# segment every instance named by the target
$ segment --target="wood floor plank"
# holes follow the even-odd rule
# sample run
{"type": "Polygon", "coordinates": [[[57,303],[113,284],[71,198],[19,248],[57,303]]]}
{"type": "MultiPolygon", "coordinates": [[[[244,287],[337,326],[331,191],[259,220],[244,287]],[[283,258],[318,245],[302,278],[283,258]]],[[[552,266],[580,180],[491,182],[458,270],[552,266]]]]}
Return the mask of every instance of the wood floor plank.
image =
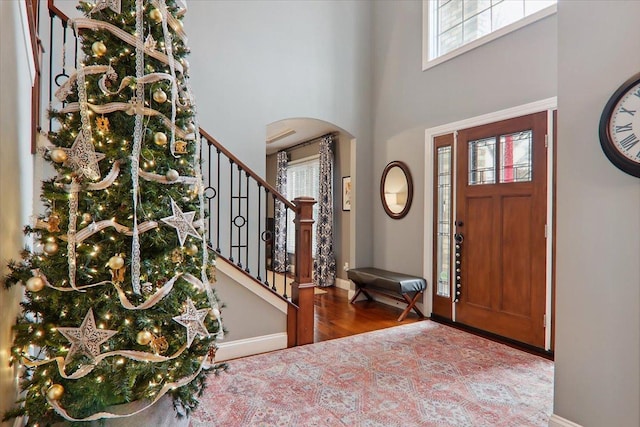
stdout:
{"type": "Polygon", "coordinates": [[[315,312],[314,342],[319,342],[401,325],[422,320],[412,311],[402,322],[396,321],[403,309],[373,301],[360,301],[353,304],[349,303],[347,291],[336,287],[324,288],[328,293],[314,296],[315,312]]]}

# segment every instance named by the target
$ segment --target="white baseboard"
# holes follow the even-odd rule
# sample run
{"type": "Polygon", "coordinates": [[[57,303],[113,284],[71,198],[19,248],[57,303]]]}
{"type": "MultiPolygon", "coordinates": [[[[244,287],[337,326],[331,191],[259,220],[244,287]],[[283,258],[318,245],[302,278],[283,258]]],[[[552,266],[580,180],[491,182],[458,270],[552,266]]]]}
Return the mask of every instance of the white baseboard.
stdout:
{"type": "Polygon", "coordinates": [[[335,286],[338,288],[343,289],[348,291],[351,290],[351,284],[350,280],[340,279],[342,278],[336,278],[335,281],[335,286]]]}
{"type": "Polygon", "coordinates": [[[549,421],[549,427],[582,427],[582,426],[578,424],[561,417],[553,413],[549,421]]]}
{"type": "Polygon", "coordinates": [[[228,342],[222,342],[218,343],[218,348],[215,359],[217,363],[229,360],[282,349],[287,348],[287,332],[266,335],[228,342]]]}

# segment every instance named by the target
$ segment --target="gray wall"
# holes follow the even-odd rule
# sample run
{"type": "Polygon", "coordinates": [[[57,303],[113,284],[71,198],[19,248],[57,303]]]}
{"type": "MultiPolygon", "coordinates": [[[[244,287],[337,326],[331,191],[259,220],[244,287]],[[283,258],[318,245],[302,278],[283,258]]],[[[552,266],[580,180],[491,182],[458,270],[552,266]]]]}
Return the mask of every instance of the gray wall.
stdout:
{"type": "Polygon", "coordinates": [[[221,311],[224,326],[228,331],[224,338],[224,342],[228,342],[278,333],[287,332],[287,322],[286,315],[253,293],[237,283],[219,270],[217,270],[215,289],[218,297],[226,306],[221,311]]]}
{"type": "MultiPolygon", "coordinates": [[[[0,89],[0,182],[2,186],[0,193],[0,228],[1,232],[0,257],[0,278],[9,272],[5,265],[9,259],[18,259],[20,250],[25,246],[25,238],[22,232],[23,225],[27,224],[32,211],[33,191],[33,159],[30,153],[31,139],[31,105],[30,101],[31,85],[27,60],[27,48],[20,23],[18,2],[10,2],[0,1],[0,89]]],[[[13,406],[17,392],[13,367],[8,366],[11,352],[12,333],[11,328],[20,308],[19,304],[22,294],[21,287],[16,287],[8,291],[4,288],[4,284],[0,282],[0,364],[0,414],[13,406]]],[[[11,425],[7,421],[3,426],[11,425]]]]}
{"type": "Polygon", "coordinates": [[[373,197],[370,190],[372,156],[371,141],[371,2],[357,1],[273,1],[255,2],[221,1],[189,1],[189,11],[185,20],[185,28],[192,36],[189,41],[192,84],[197,100],[201,125],[249,166],[264,177],[265,167],[265,125],[282,119],[305,117],[323,120],[345,130],[357,139],[356,169],[352,178],[355,182],[354,204],[363,210],[357,222],[352,218],[358,250],[354,261],[363,265],[372,263],[372,218],[369,214],[373,197]]]}
{"type": "Polygon", "coordinates": [[[557,53],[556,48],[557,21],[555,15],[539,21],[430,69],[422,72],[422,1],[378,1],[374,3],[373,16],[373,89],[374,154],[372,183],[374,230],[374,263],[378,267],[419,275],[423,273],[424,252],[420,241],[424,228],[425,129],[555,96],[556,92],[557,53]],[[408,164],[415,184],[414,201],[408,214],[403,220],[393,220],[386,215],[379,200],[378,189],[381,174],[386,164],[393,160],[401,160],[408,164]],[[416,242],[408,248],[407,242],[416,242]]]}
{"type": "Polygon", "coordinates": [[[616,169],[607,159],[600,148],[598,137],[598,124],[603,107],[613,92],[626,80],[640,70],[640,27],[636,24],[640,11],[640,2],[612,1],[568,1],[559,3],[558,42],[558,90],[559,110],[557,245],[557,305],[554,413],[584,426],[636,427],[640,425],[640,207],[640,181],[616,169]]]}

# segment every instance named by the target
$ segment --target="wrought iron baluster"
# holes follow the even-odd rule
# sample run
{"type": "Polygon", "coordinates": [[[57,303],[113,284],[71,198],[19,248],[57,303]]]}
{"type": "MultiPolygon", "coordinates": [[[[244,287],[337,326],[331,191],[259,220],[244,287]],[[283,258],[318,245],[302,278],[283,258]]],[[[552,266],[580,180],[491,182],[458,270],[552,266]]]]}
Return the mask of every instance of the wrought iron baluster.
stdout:
{"type": "Polygon", "coordinates": [[[242,208],[242,171],[241,167],[237,165],[238,178],[237,193],[236,199],[237,203],[237,215],[234,219],[234,224],[237,229],[237,241],[236,248],[238,261],[237,266],[242,269],[241,247],[242,249],[241,234],[241,229],[243,225],[242,208]]]}
{"type": "Polygon", "coordinates": [[[249,188],[250,190],[249,184],[249,180],[250,176],[248,172],[249,171],[245,171],[246,183],[245,206],[246,206],[245,243],[245,272],[250,273],[249,260],[249,239],[250,217],[251,219],[250,212],[250,207],[249,205],[250,201],[249,188]]]}
{"type": "Polygon", "coordinates": [[[233,160],[229,158],[230,168],[230,181],[229,202],[229,206],[230,212],[229,219],[230,223],[228,236],[229,242],[229,261],[233,263],[234,262],[233,255],[233,194],[234,183],[233,174],[233,160]]]}
{"type": "Polygon", "coordinates": [[[261,189],[261,185],[258,181],[257,184],[258,204],[257,202],[258,210],[257,208],[258,216],[258,228],[257,226],[258,234],[257,257],[257,275],[256,277],[258,281],[261,281],[261,247],[262,245],[260,241],[265,241],[262,232],[262,228],[261,221],[262,223],[261,206],[261,195],[262,197],[261,189]]]}
{"type": "Polygon", "coordinates": [[[217,195],[217,217],[216,240],[216,250],[219,254],[221,252],[220,245],[220,219],[221,215],[220,206],[220,184],[221,164],[220,159],[221,161],[221,152],[219,148],[216,149],[217,155],[217,176],[216,181],[217,195]]]}
{"type": "Polygon", "coordinates": [[[284,244],[284,271],[282,272],[283,278],[283,296],[286,300],[288,298],[287,293],[287,274],[289,271],[289,264],[287,247],[288,231],[288,223],[289,213],[290,209],[285,206],[285,216],[284,237],[285,235],[284,244]]]}
{"type": "MultiPolygon", "coordinates": [[[[52,56],[53,46],[54,18],[55,16],[51,10],[50,15],[49,48],[49,82],[48,99],[49,107],[51,106],[53,97],[53,54],[52,56]]],[[[52,126],[53,122],[50,118],[49,123],[49,132],[53,131],[52,130],[52,126]]]]}

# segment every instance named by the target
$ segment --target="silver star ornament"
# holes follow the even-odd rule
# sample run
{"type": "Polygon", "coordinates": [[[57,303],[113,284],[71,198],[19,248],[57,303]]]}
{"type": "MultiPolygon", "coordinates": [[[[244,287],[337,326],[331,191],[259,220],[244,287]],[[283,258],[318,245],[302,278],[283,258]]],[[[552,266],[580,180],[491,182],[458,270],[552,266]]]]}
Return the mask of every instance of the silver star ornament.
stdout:
{"type": "Polygon", "coordinates": [[[65,365],[77,353],[84,354],[94,359],[100,354],[100,345],[118,332],[117,331],[100,329],[96,328],[93,312],[91,308],[87,313],[80,327],[79,328],[63,327],[59,327],[58,331],[72,343],[71,347],[65,359],[65,365]]]}
{"type": "Polygon", "coordinates": [[[161,221],[176,229],[181,246],[184,246],[184,243],[188,235],[190,235],[201,240],[201,236],[198,233],[193,224],[195,213],[194,211],[184,213],[172,198],[171,200],[171,206],[173,215],[168,217],[162,218],[161,221]]]}
{"type": "Polygon", "coordinates": [[[93,13],[104,9],[109,8],[116,13],[121,14],[121,0],[97,0],[93,8],[89,13],[93,13]]]}
{"type": "Polygon", "coordinates": [[[93,144],[84,137],[84,132],[80,131],[71,148],[63,148],[61,149],[67,153],[67,160],[64,162],[65,166],[69,167],[75,170],[75,172],[92,180],[97,180],[101,177],[100,170],[97,163],[104,158],[105,154],[95,152],[93,144]]]}
{"type": "Polygon", "coordinates": [[[187,299],[185,305],[185,309],[183,314],[179,316],[173,317],[173,320],[187,328],[187,347],[190,347],[195,337],[199,335],[206,338],[210,335],[203,322],[209,311],[208,309],[202,309],[198,310],[191,299],[187,299]]]}

